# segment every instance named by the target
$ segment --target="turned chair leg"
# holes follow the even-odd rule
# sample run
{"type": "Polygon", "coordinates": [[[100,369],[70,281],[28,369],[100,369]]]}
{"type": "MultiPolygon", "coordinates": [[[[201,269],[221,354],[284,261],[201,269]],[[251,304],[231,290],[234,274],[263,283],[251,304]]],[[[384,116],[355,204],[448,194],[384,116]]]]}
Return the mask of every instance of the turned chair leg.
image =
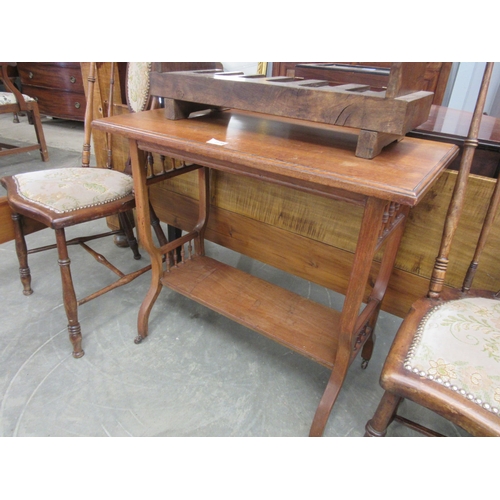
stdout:
{"type": "Polygon", "coordinates": [[[361,352],[362,363],[361,364],[362,369],[366,369],[372,356],[374,349],[376,339],[375,328],[380,310],[380,306],[375,314],[374,314],[365,328],[365,333],[368,337],[365,343],[361,352]]]}
{"type": "Polygon", "coordinates": [[[27,296],[33,293],[31,286],[31,276],[28,264],[28,253],[23,228],[23,218],[20,214],[14,213],[12,215],[12,219],[14,223],[15,241],[16,252],[18,257],[20,278],[23,286],[23,294],[27,296]]]}
{"type": "Polygon", "coordinates": [[[134,234],[132,225],[128,217],[129,217],[128,213],[122,212],[118,214],[118,216],[121,228],[125,234],[128,245],[131,249],[133,253],[135,261],[141,259],[141,255],[139,251],[138,244],[137,240],[134,234]]]}
{"type": "Polygon", "coordinates": [[[372,419],[368,421],[365,427],[365,437],[383,437],[386,435],[388,427],[396,415],[399,404],[402,402],[402,398],[392,394],[386,391],[383,396],[372,419]]]}
{"type": "Polygon", "coordinates": [[[70,260],[68,254],[64,229],[55,229],[56,239],[61,277],[62,283],[63,301],[68,321],[68,326],[69,338],[73,346],[73,358],[81,358],[84,354],[81,345],[82,341],[81,328],[78,319],[78,305],[72,279],[70,267],[70,260]]]}
{"type": "Polygon", "coordinates": [[[153,229],[160,245],[161,246],[165,245],[172,240],[168,240],[163,231],[160,224],[160,221],[154,210],[152,205],[150,203],[149,207],[150,211],[150,218],[153,229]]]}
{"type": "Polygon", "coordinates": [[[372,356],[374,349],[376,337],[375,333],[372,329],[367,333],[369,337],[363,347],[361,354],[362,361],[361,365],[362,369],[366,369],[372,356]]]}

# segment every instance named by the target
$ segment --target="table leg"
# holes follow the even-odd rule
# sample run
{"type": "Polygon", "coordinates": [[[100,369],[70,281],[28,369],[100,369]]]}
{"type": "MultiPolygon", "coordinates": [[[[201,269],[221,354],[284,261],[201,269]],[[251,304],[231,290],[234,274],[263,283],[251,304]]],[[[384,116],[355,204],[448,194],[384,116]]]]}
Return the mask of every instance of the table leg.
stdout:
{"type": "Polygon", "coordinates": [[[348,285],[341,317],[337,354],[331,375],[314,417],[309,436],[321,436],[330,414],[341,388],[351,362],[352,353],[355,346],[359,313],[374,256],[377,249],[384,212],[387,202],[374,198],[369,198],[366,204],[357,243],[351,275],[348,285]]]}
{"type": "Polygon", "coordinates": [[[366,368],[371,357],[373,351],[375,339],[375,327],[382,301],[385,295],[392,272],[405,227],[408,216],[409,206],[404,206],[399,213],[399,215],[391,229],[392,233],[388,239],[374,287],[369,297],[368,301],[373,300],[377,301],[378,305],[376,313],[372,316],[368,326],[370,330],[369,337],[364,346],[361,355],[363,360],[362,367],[366,368]]]}
{"type": "Polygon", "coordinates": [[[138,335],[134,340],[136,344],[141,342],[148,334],[148,325],[149,315],[162,287],[160,280],[163,270],[163,257],[160,249],[155,246],[153,239],[151,225],[151,215],[149,195],[147,183],[147,173],[144,167],[146,159],[145,153],[137,148],[137,144],[135,140],[130,140],[129,142],[136,206],[137,228],[141,244],[149,254],[151,261],[151,285],[140,307],[138,318],[138,335]]]}
{"type": "Polygon", "coordinates": [[[194,239],[196,253],[204,256],[204,235],[209,214],[210,198],[209,168],[198,166],[199,194],[199,213],[198,220],[192,232],[184,238],[179,238],[180,243],[175,241],[171,242],[163,242],[160,238],[160,247],[156,246],[153,240],[151,225],[154,215],[149,196],[147,174],[147,170],[144,166],[146,161],[146,154],[139,149],[135,140],[130,140],[129,144],[136,205],[137,227],[141,243],[148,253],[151,260],[151,285],[140,307],[138,317],[138,334],[134,340],[137,345],[148,335],[148,325],[150,313],[162,289],[161,279],[164,273],[163,265],[164,255],[167,261],[167,272],[169,268],[169,254],[173,254],[173,262],[177,265],[179,254],[183,259],[180,247],[189,239],[194,239]]]}
{"type": "Polygon", "coordinates": [[[139,310],[137,325],[138,334],[134,340],[137,345],[148,335],[148,328],[150,312],[160,293],[162,288],[160,281],[160,277],[163,270],[161,265],[159,270],[156,269],[157,266],[152,266],[152,270],[151,285],[143,301],[139,310]]]}

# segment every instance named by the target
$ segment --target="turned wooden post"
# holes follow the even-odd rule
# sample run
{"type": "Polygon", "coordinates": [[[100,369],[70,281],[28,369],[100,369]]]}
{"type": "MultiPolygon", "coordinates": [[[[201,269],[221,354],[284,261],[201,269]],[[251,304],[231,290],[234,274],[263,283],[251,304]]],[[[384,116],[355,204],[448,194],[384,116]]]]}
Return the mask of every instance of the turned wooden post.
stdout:
{"type": "Polygon", "coordinates": [[[468,136],[464,143],[463,151],[459,171],[454,190],[447,214],[439,253],[436,259],[430,283],[428,294],[429,298],[437,298],[439,297],[443,287],[448,264],[448,258],[452,242],[460,217],[464,203],[466,187],[474,154],[478,143],[478,137],[481,118],[484,108],[485,101],[494,63],[487,63],[469,130],[468,136]]]}
{"type": "Polygon", "coordinates": [[[91,139],[91,124],[93,116],[93,99],[94,85],[96,77],[95,75],[96,71],[96,63],[91,62],[89,70],[88,81],[87,103],[85,115],[84,128],[84,141],[82,159],[82,167],[89,167],[90,163],[91,139]]]}

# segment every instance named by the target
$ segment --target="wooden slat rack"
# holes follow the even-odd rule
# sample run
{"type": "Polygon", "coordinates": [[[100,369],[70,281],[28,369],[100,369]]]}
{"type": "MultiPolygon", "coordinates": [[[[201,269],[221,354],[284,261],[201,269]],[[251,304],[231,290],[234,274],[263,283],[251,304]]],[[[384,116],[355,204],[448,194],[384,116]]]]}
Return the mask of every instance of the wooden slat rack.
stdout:
{"type": "MultiPolygon", "coordinates": [[[[434,93],[422,91],[425,63],[393,63],[389,74],[387,88],[374,90],[369,85],[353,83],[333,86],[327,80],[305,80],[300,78],[278,77],[269,78],[263,75],[245,75],[239,72],[226,72],[215,70],[181,71],[177,72],[153,72],[151,78],[151,94],[164,97],[166,117],[170,119],[186,119],[192,112],[209,107],[220,108],[231,108],[359,129],[359,136],[355,156],[370,159],[378,155],[385,146],[404,137],[407,133],[427,120],[434,93]]],[[[372,68],[359,68],[358,71],[368,71],[372,68]]],[[[338,71],[344,71],[343,65],[338,65],[338,71]]]]}

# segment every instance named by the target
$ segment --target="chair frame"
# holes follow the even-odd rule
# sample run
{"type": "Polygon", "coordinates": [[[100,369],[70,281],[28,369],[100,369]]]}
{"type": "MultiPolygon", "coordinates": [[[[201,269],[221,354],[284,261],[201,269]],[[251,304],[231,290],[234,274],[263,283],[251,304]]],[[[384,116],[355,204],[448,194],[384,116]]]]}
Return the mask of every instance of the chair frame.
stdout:
{"type": "Polygon", "coordinates": [[[0,79],[4,85],[7,91],[14,95],[16,102],[11,104],[5,104],[0,106],[0,113],[11,113],[16,117],[21,113],[26,113],[30,124],[34,125],[37,140],[37,144],[25,146],[17,146],[2,142],[0,144],[0,157],[13,154],[18,154],[38,150],[40,151],[41,159],[45,162],[49,160],[49,156],[42,125],[41,118],[37,102],[33,100],[26,101],[21,93],[12,82],[8,72],[9,66],[15,66],[15,63],[10,63],[2,62],[0,65],[0,79]]]}
{"type": "MultiPolygon", "coordinates": [[[[135,259],[141,258],[128,214],[135,206],[135,197],[132,193],[123,198],[105,204],[77,210],[68,213],[58,214],[49,209],[29,203],[17,193],[17,186],[12,176],[0,179],[8,193],[8,201],[11,208],[15,231],[16,250],[20,267],[20,274],[24,295],[30,295],[34,292],[31,287],[31,274],[28,264],[28,254],[57,248],[62,284],[63,300],[68,322],[69,337],[73,347],[73,358],[79,358],[83,356],[81,328],[78,318],[78,306],[83,304],[109,291],[126,284],[152,268],[148,265],[128,274],[122,272],[114,266],[102,255],[91,249],[86,243],[91,240],[120,233],[122,230],[113,230],[99,234],[66,240],[65,228],[74,225],[118,214],[121,227],[125,233],[135,259]],[[77,299],[71,273],[68,246],[77,244],[88,251],[96,260],[118,275],[118,280],[80,300],[77,299]],[[56,244],[28,250],[24,235],[25,218],[33,219],[55,230],[56,244]]],[[[91,134],[91,126],[93,111],[94,84],[96,79],[96,63],[91,63],[88,79],[88,96],[85,120],[82,168],[90,168],[91,134]]],[[[162,234],[160,227],[154,227],[158,234],[162,234]]]]}
{"type": "Polygon", "coordinates": [[[422,322],[433,309],[449,301],[472,297],[482,297],[492,299],[500,299],[500,292],[471,289],[473,276],[477,268],[479,258],[500,203],[500,180],[497,181],[483,225],[474,256],[461,289],[445,288],[444,282],[448,265],[448,257],[456,228],[463,208],[466,186],[475,149],[478,143],[478,131],[494,63],[487,63],[467,140],[466,139],[460,167],[445,223],[440,249],[429,285],[428,295],[414,303],[409,313],[400,326],[385,362],[381,375],[380,384],[385,391],[374,415],[367,423],[365,429],[365,437],[381,437],[386,435],[388,427],[394,420],[427,436],[442,436],[437,432],[398,414],[399,407],[403,400],[407,399],[431,410],[475,436],[500,436],[500,417],[451,389],[409,370],[404,367],[405,361],[422,322]]]}

